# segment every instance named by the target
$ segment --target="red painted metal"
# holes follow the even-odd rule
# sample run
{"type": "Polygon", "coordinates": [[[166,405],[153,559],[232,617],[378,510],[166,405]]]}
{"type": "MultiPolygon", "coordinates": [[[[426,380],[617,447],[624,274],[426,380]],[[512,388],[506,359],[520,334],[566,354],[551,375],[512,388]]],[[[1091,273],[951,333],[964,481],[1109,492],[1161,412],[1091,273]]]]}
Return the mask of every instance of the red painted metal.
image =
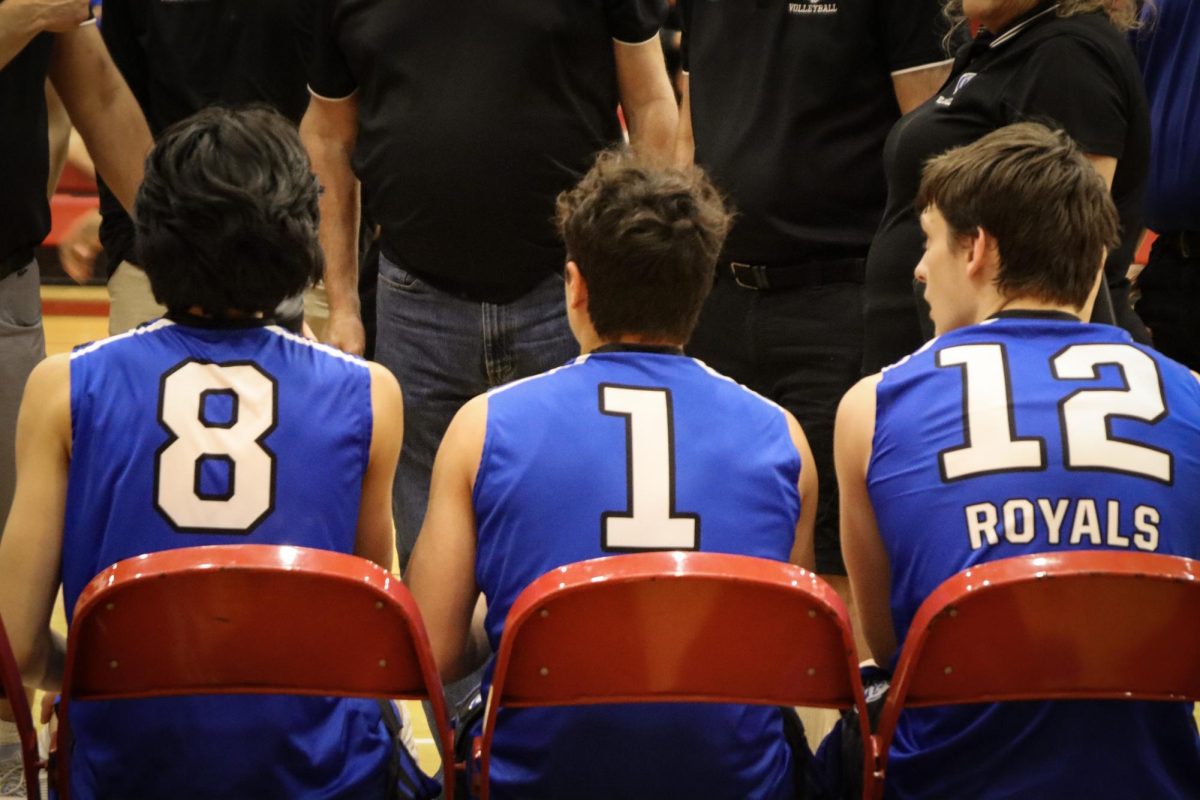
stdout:
{"type": "Polygon", "coordinates": [[[1200,699],[1200,639],[1186,634],[1200,616],[1200,564],[1186,558],[1122,551],[1074,551],[997,560],[971,568],[945,581],[921,605],[907,635],[873,742],[877,792],[881,793],[888,751],[900,713],[906,707],[1045,699],[1123,699],[1192,701],[1200,699]]]}
{"type": "Polygon", "coordinates": [[[864,743],[868,740],[858,663],[846,608],[834,590],[813,574],[792,565],[744,556],[689,552],[654,552],[594,559],[553,570],[526,587],[509,611],[500,645],[481,740],[481,796],[486,800],[491,744],[499,708],[626,702],[671,702],[738,703],[859,708],[864,743]]]}
{"type": "Polygon", "coordinates": [[[20,741],[26,786],[26,797],[30,800],[40,800],[39,769],[45,765],[39,758],[36,732],[19,670],[15,661],[3,622],[0,619],[0,699],[7,699],[12,709],[20,741]]]}
{"type": "MultiPolygon", "coordinates": [[[[183,695],[256,693],[422,699],[431,702],[443,752],[454,752],[442,688],[416,604],[398,578],[373,563],[352,555],[292,546],[236,545],[186,548],[158,552],[121,561],[98,574],[79,597],[69,632],[61,712],[59,786],[68,790],[67,712],[70,701],[183,695]]],[[[453,770],[446,770],[447,797],[453,794],[453,770]]]]}

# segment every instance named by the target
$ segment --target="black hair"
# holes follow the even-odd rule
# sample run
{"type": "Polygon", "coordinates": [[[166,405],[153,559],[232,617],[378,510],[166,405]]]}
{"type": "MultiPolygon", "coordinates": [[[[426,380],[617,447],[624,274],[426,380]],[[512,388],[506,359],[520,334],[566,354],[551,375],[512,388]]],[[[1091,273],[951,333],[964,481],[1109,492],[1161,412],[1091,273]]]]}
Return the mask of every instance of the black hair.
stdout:
{"type": "Polygon", "coordinates": [[[135,223],[139,264],[148,275],[155,298],[173,312],[196,306],[212,316],[255,312],[272,313],[282,300],[298,294],[321,275],[323,259],[318,237],[318,184],[294,125],[266,106],[235,110],[213,106],[167,129],[146,159],[144,180],[136,198],[135,223]]]}

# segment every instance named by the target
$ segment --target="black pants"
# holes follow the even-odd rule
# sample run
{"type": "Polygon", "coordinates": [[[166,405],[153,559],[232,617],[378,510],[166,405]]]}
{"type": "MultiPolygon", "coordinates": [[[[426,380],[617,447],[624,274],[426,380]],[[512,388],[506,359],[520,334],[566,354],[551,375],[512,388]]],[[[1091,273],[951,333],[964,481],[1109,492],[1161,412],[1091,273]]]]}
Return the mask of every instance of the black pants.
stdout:
{"type": "Polygon", "coordinates": [[[1137,311],[1151,331],[1154,346],[1162,353],[1194,370],[1200,371],[1200,251],[1184,256],[1179,247],[1177,238],[1162,236],[1154,243],[1147,265],[1138,280],[1142,295],[1137,305],[1137,311]]]}
{"type": "Polygon", "coordinates": [[[860,376],[863,334],[862,285],[851,282],[765,291],[740,287],[728,276],[720,276],[701,314],[699,325],[687,349],[690,355],[786,408],[797,418],[810,443],[819,477],[819,493],[815,535],[816,569],[821,574],[846,574],[839,543],[837,487],[833,464],[833,425],[839,400],[860,376]]]}

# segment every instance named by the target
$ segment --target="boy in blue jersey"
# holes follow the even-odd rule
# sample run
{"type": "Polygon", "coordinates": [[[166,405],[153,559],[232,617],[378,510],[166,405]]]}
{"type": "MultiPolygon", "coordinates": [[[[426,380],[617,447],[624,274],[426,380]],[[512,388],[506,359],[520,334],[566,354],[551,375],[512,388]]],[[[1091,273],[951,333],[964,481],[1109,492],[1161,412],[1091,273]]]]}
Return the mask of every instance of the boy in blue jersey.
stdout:
{"type": "MultiPolygon", "coordinates": [[[[498,644],[509,607],[528,583],[558,566],[619,552],[674,549],[736,553],[811,566],[816,477],[805,436],[790,413],[682,354],[696,322],[730,218],[718,194],[700,171],[657,170],[618,153],[603,154],[581,184],[558,198],[559,225],[569,253],[565,286],[569,322],[584,355],[557,369],[470,400],[452,422],[435,461],[429,509],[406,578],[421,607],[443,678],[452,680],[480,666],[498,644]]],[[[656,704],[501,710],[490,766],[493,797],[650,798],[792,798],[804,770],[785,736],[785,713],[778,708],[720,705],[656,704]]]]}
{"type": "MultiPolygon", "coordinates": [[[[915,275],[924,283],[938,337],[916,353],[860,383],[842,400],[836,427],[836,462],[841,489],[843,550],[869,648],[880,665],[891,668],[918,606],[943,580],[977,563],[1032,553],[1094,548],[1200,557],[1200,381],[1188,369],[1139,344],[1118,328],[1087,323],[1106,250],[1117,242],[1117,216],[1104,181],[1066,135],[1033,123],[1007,127],[928,162],[917,199],[927,247],[915,275]]],[[[1200,745],[1190,703],[1080,702],[986,704],[908,710],[902,714],[890,755],[887,791],[889,797],[1052,798],[1200,798],[1200,745]]]]}
{"type": "MultiPolygon", "coordinates": [[[[302,545],[362,555],[388,569],[392,555],[391,485],[401,437],[401,395],[389,371],[283,331],[268,316],[282,298],[298,293],[321,271],[317,234],[318,188],[295,130],[273,111],[211,109],[170,128],[149,156],[136,208],[141,255],[157,299],[170,310],[164,319],[42,362],[29,381],[19,418],[17,494],[0,549],[0,608],[26,682],[53,692],[61,683],[65,643],[48,625],[56,594],[62,586],[68,617],[88,581],[108,564],[143,553],[195,545],[253,543],[302,545]]],[[[219,696],[72,704],[71,796],[161,798],[402,797],[396,764],[411,769],[411,760],[397,741],[394,710],[371,700],[269,696],[219,696]]],[[[406,770],[404,780],[423,779],[406,770]]]]}

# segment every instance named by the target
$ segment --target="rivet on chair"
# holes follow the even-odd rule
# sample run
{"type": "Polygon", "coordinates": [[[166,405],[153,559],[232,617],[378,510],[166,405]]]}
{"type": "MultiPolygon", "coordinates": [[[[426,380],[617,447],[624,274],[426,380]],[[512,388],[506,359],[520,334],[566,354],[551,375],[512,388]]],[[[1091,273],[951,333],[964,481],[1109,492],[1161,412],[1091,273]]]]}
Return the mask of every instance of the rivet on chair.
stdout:
{"type": "Polygon", "coordinates": [[[814,618],[818,615],[815,609],[809,609],[808,614],[809,618],[814,618]]]}
{"type": "Polygon", "coordinates": [[[816,672],[816,671],[815,667],[809,667],[807,670],[807,675],[810,677],[815,676],[816,672]]]}
{"type": "Polygon", "coordinates": [[[956,608],[951,607],[948,612],[949,616],[952,618],[957,617],[958,612],[956,608]]]}
{"type": "Polygon", "coordinates": [[[542,609],[540,612],[540,617],[544,619],[549,617],[550,613],[548,609],[542,609]]]}
{"type": "Polygon", "coordinates": [[[106,610],[110,611],[114,609],[115,608],[115,604],[110,602],[106,604],[106,610]]]}
{"type": "Polygon", "coordinates": [[[952,674],[953,670],[953,666],[946,666],[944,669],[944,674],[948,675],[952,674]]]}
{"type": "Polygon", "coordinates": [[[118,668],[119,664],[120,663],[116,660],[111,660],[109,665],[110,669],[114,669],[118,668]]]}
{"type": "Polygon", "coordinates": [[[539,671],[540,675],[544,677],[549,675],[549,669],[550,668],[542,666],[539,671]]]}
{"type": "Polygon", "coordinates": [[[374,605],[374,606],[376,610],[380,610],[384,607],[382,601],[376,601],[374,605]]]}
{"type": "Polygon", "coordinates": [[[386,667],[387,663],[386,659],[380,659],[378,664],[380,668],[382,668],[386,667]]]}

